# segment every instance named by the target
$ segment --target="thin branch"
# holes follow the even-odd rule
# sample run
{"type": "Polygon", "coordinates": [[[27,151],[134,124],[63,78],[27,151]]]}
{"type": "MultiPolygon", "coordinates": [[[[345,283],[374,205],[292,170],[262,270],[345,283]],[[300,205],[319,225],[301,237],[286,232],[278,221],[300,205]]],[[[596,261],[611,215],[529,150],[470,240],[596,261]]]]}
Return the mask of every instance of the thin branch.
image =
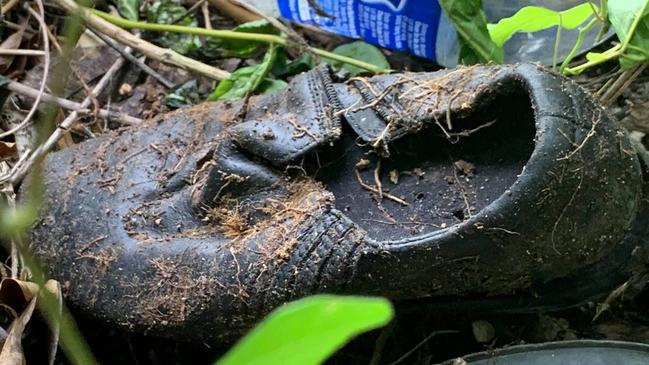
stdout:
{"type": "Polygon", "coordinates": [[[143,62],[138,59],[130,53],[125,52],[119,45],[110,38],[102,33],[91,27],[90,30],[94,34],[109,46],[115,50],[119,53],[130,62],[140,68],[144,72],[151,76],[167,89],[171,89],[175,86],[173,83],[147,65],[143,62]]]}
{"type": "MultiPolygon", "coordinates": [[[[62,108],[84,115],[92,115],[93,111],[87,108],[82,107],[82,104],[52,95],[47,93],[42,93],[42,100],[44,101],[53,103],[62,108]]],[[[143,120],[135,117],[104,109],[99,109],[98,117],[114,120],[127,125],[136,125],[142,123],[143,120]]],[[[38,90],[12,80],[10,83],[6,85],[7,90],[11,91],[17,94],[32,98],[36,98],[39,92],[38,90]]]]}
{"type": "MultiPolygon", "coordinates": [[[[136,29],[188,34],[227,39],[255,41],[264,43],[277,44],[286,47],[288,43],[287,39],[281,36],[269,34],[238,32],[227,30],[213,30],[202,28],[165,24],[161,24],[133,21],[122,18],[93,9],[84,8],[80,11],[84,17],[86,14],[91,13],[116,26],[129,29],[136,29]]],[[[309,47],[310,51],[319,56],[328,59],[356,66],[375,73],[388,73],[392,70],[382,68],[372,64],[349,57],[340,55],[317,48],[309,47]]],[[[67,3],[73,0],[54,0],[58,3],[67,3]]]]}
{"type": "Polygon", "coordinates": [[[9,0],[6,4],[2,6],[0,10],[0,14],[4,15],[5,14],[9,12],[14,6],[18,4],[20,0],[9,0]]]}
{"type": "Polygon", "coordinates": [[[45,12],[41,1],[37,1],[40,13],[35,12],[31,7],[27,6],[26,7],[30,14],[36,18],[40,25],[42,33],[42,37],[44,52],[44,68],[40,88],[32,107],[22,122],[4,133],[0,133],[0,139],[15,133],[27,126],[36,112],[40,103],[43,94],[49,77],[50,61],[50,51],[49,38],[47,32],[47,26],[44,20],[45,12]]]}
{"type": "MultiPolygon", "coordinates": [[[[77,119],[78,113],[73,111],[68,116],[50,136],[45,143],[38,147],[31,155],[23,165],[19,166],[14,166],[14,170],[10,177],[11,183],[15,186],[22,180],[33,165],[42,158],[55,146],[58,141],[67,131],[77,119]]],[[[119,57],[104,75],[101,80],[97,83],[93,89],[93,94],[98,95],[108,86],[116,74],[126,62],[124,58],[119,57]]],[[[91,97],[86,97],[81,104],[81,108],[86,108],[91,104],[91,97]]]]}
{"type": "Polygon", "coordinates": [[[209,3],[207,2],[203,2],[201,9],[204,20],[205,26],[208,29],[213,29],[211,22],[211,20],[209,8],[209,3]]]}
{"type": "Polygon", "coordinates": [[[603,88],[597,92],[601,95],[600,100],[604,106],[609,106],[624,90],[628,88],[631,83],[644,71],[648,64],[646,62],[641,64],[636,65],[629,69],[623,72],[610,86],[605,89],[603,88]]]}
{"type": "Polygon", "coordinates": [[[0,56],[44,56],[45,52],[41,50],[21,49],[0,49],[0,56]]]}
{"type": "Polygon", "coordinates": [[[229,77],[231,73],[182,55],[170,49],[162,48],[145,41],[98,16],[94,14],[92,10],[78,5],[74,0],[53,0],[59,5],[68,11],[76,14],[88,25],[94,28],[119,42],[139,51],[146,56],[164,63],[176,66],[186,70],[194,72],[216,80],[222,80],[229,77]]]}

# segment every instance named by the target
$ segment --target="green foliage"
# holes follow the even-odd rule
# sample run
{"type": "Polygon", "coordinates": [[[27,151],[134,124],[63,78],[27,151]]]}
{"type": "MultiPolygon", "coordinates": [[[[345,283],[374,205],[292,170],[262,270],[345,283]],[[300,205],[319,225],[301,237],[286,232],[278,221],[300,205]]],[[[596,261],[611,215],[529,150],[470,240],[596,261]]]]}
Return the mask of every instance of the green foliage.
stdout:
{"type": "Polygon", "coordinates": [[[511,17],[502,19],[496,24],[492,24],[488,25],[490,37],[494,41],[496,45],[501,46],[515,34],[519,32],[535,32],[557,26],[567,29],[574,29],[584,23],[587,19],[593,15],[593,7],[588,2],[563,11],[557,11],[535,6],[527,6],[522,8],[511,17]]]}
{"type": "Polygon", "coordinates": [[[450,19],[458,33],[460,41],[460,62],[464,64],[481,63],[503,63],[504,56],[502,48],[495,43],[490,37],[487,27],[487,20],[482,7],[482,0],[440,0],[440,5],[450,19]]]}
{"type": "MultiPolygon", "coordinates": [[[[390,65],[381,51],[376,47],[370,44],[360,41],[356,41],[336,47],[333,51],[336,54],[367,62],[385,69],[389,69],[390,65]]],[[[334,67],[348,71],[351,75],[355,75],[368,72],[367,70],[337,61],[329,61],[334,67]]]]}
{"type": "Polygon", "coordinates": [[[266,92],[279,89],[286,86],[286,83],[277,80],[271,81],[265,79],[269,73],[274,63],[277,53],[277,46],[272,44],[267,51],[262,62],[257,65],[240,68],[233,72],[229,78],[220,82],[207,100],[240,99],[255,91],[266,92]]]}
{"type": "MultiPolygon", "coordinates": [[[[171,0],[161,0],[156,2],[147,9],[147,21],[159,24],[175,24],[190,27],[197,27],[199,22],[192,16],[187,14],[186,8],[176,4],[171,0]]],[[[201,48],[201,43],[197,35],[167,32],[156,33],[152,40],[161,46],[172,49],[177,52],[183,54],[189,54],[194,52],[201,48]]]]}
{"type": "MultiPolygon", "coordinates": [[[[258,49],[266,44],[256,41],[237,39],[227,39],[212,37],[208,37],[204,46],[203,53],[209,56],[216,55],[223,57],[236,57],[245,58],[253,56],[258,49]]],[[[280,34],[267,20],[263,19],[242,24],[231,30],[235,32],[266,34],[280,34]]]]}
{"type": "Polygon", "coordinates": [[[315,62],[312,56],[308,53],[304,53],[292,61],[288,60],[286,53],[282,51],[279,51],[276,60],[270,72],[277,78],[290,76],[307,71],[315,67],[315,62]]]}
{"type": "Polygon", "coordinates": [[[380,298],[326,296],[322,295],[303,299],[286,305],[277,309],[230,350],[216,365],[316,365],[321,363],[356,335],[386,325],[393,316],[393,309],[387,300],[380,298]]]}
{"type": "Polygon", "coordinates": [[[179,108],[189,106],[197,103],[201,101],[201,98],[198,92],[198,82],[194,79],[186,82],[165,95],[165,104],[172,108],[179,108]]]}
{"type": "Polygon", "coordinates": [[[586,56],[587,62],[575,67],[569,68],[565,68],[565,72],[571,74],[578,74],[591,67],[602,63],[618,59],[622,68],[626,69],[645,62],[649,61],[649,0],[608,0],[608,4],[607,8],[608,18],[612,25],[621,42],[609,49],[601,53],[595,52],[589,52],[586,56]]]}
{"type": "Polygon", "coordinates": [[[609,0],[608,5],[609,19],[614,28],[617,35],[622,42],[628,44],[626,50],[624,50],[620,56],[620,63],[623,68],[627,69],[639,63],[646,62],[649,58],[649,0],[609,0]]]}
{"type": "Polygon", "coordinates": [[[141,0],[117,0],[117,8],[121,16],[127,19],[132,20],[139,20],[139,8],[141,4],[141,0]]]}

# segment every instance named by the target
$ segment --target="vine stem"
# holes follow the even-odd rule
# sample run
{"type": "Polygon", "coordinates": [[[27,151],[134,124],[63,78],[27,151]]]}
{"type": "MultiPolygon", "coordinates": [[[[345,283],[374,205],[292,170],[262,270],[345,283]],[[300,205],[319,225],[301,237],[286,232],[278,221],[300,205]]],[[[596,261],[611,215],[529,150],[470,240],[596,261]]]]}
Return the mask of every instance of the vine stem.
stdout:
{"type": "Polygon", "coordinates": [[[597,59],[593,59],[581,65],[571,68],[566,68],[565,71],[570,74],[578,74],[590,67],[603,63],[620,56],[626,51],[638,25],[649,5],[649,0],[646,0],[644,4],[640,9],[629,29],[624,40],[619,44],[601,54],[597,59]]]}
{"type": "MultiPolygon", "coordinates": [[[[89,11],[109,22],[115,25],[123,28],[188,34],[227,39],[253,41],[284,46],[288,45],[287,39],[281,36],[270,34],[238,32],[227,30],[219,30],[168,24],[160,24],[136,21],[129,20],[94,9],[85,8],[89,11]]],[[[375,65],[349,57],[323,50],[318,48],[310,47],[310,49],[314,54],[327,59],[340,62],[359,67],[372,72],[380,74],[385,73],[390,73],[392,70],[379,67],[375,65]]]]}

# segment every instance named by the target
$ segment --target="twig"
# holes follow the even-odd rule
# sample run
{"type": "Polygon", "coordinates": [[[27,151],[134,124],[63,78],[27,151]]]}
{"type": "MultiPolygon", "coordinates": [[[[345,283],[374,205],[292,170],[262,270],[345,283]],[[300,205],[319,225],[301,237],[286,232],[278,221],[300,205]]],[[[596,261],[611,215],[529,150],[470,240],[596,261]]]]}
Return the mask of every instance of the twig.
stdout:
{"type": "Polygon", "coordinates": [[[94,34],[109,46],[115,50],[119,53],[130,62],[140,68],[144,72],[149,75],[162,84],[165,88],[170,89],[174,87],[173,83],[147,65],[143,62],[138,59],[130,53],[125,52],[118,44],[108,37],[102,33],[93,28],[89,28],[92,32],[94,34]]]}
{"type": "Polygon", "coordinates": [[[442,331],[437,331],[433,332],[427,336],[410,350],[396,360],[390,363],[389,365],[396,365],[400,363],[407,358],[427,342],[434,337],[438,335],[445,334],[454,334],[459,332],[455,330],[444,330],[442,331]]]}
{"type": "Polygon", "coordinates": [[[4,15],[5,14],[9,12],[14,6],[18,4],[20,0],[9,0],[5,5],[4,4],[0,10],[0,14],[4,15]]]}
{"type": "Polygon", "coordinates": [[[275,18],[268,16],[252,5],[248,3],[238,0],[227,0],[255,14],[269,22],[273,26],[278,30],[283,33],[287,35],[289,39],[294,41],[297,44],[300,51],[305,51],[309,52],[311,56],[315,56],[317,62],[321,61],[317,57],[311,50],[311,48],[308,43],[304,37],[294,30],[284,25],[282,22],[275,18]]]}
{"type": "Polygon", "coordinates": [[[45,24],[44,17],[45,12],[41,1],[39,0],[37,2],[40,11],[40,15],[28,6],[26,8],[37,20],[39,22],[42,33],[44,53],[44,68],[40,88],[32,107],[21,123],[10,129],[10,130],[0,134],[0,139],[15,133],[28,125],[37,110],[43,95],[49,77],[50,59],[50,55],[49,38],[47,32],[47,25],[45,24]]]}
{"type": "Polygon", "coordinates": [[[201,10],[204,18],[204,22],[206,29],[213,29],[211,22],[210,15],[209,7],[209,3],[204,1],[202,4],[201,10]]]}
{"type": "MultiPolygon", "coordinates": [[[[37,148],[31,155],[23,165],[14,167],[15,171],[11,174],[10,178],[11,182],[14,186],[22,180],[32,166],[54,147],[57,142],[72,125],[76,120],[78,116],[77,112],[73,111],[59,126],[49,137],[46,142],[37,148]]],[[[97,83],[93,89],[93,94],[98,95],[112,80],[114,76],[125,63],[125,58],[119,57],[104,75],[101,80],[97,83]]],[[[81,104],[82,108],[86,108],[91,104],[91,97],[86,97],[81,104]]]]}
{"type": "Polygon", "coordinates": [[[259,16],[250,11],[235,4],[229,0],[208,0],[208,2],[221,11],[225,14],[232,18],[236,21],[240,23],[244,23],[261,19],[263,18],[259,16]]]}
{"type": "MultiPolygon", "coordinates": [[[[78,14],[82,20],[92,27],[121,43],[139,51],[148,57],[186,70],[192,71],[213,79],[222,80],[229,77],[231,73],[182,55],[170,49],[162,48],[145,41],[102,18],[105,14],[106,17],[121,19],[104,13],[88,10],[90,9],[77,5],[74,0],[53,0],[59,5],[68,11],[78,14]],[[101,13],[102,17],[97,16],[95,13],[101,13]]],[[[166,25],[170,27],[178,27],[180,26],[166,25]]]]}
{"type": "MultiPolygon", "coordinates": [[[[358,169],[354,169],[355,172],[359,183],[363,188],[378,195],[379,191],[374,187],[369,185],[363,181],[359,171],[358,169]]],[[[383,197],[398,203],[404,206],[409,206],[409,203],[408,203],[402,199],[395,196],[391,194],[383,192],[383,197]]]]}
{"type": "Polygon", "coordinates": [[[600,100],[604,106],[608,106],[642,73],[647,66],[647,63],[644,63],[637,65],[632,68],[625,71],[617,78],[613,84],[606,88],[604,92],[600,92],[601,94],[600,100]]]}
{"type": "Polygon", "coordinates": [[[44,56],[45,52],[41,50],[21,49],[0,49],[0,56],[44,56]]]}
{"type": "Polygon", "coordinates": [[[381,361],[382,354],[386,343],[388,339],[393,332],[395,324],[394,320],[387,325],[389,326],[384,327],[377,339],[375,343],[375,346],[373,354],[370,360],[369,365],[379,365],[381,361]]]}
{"type": "MultiPolygon", "coordinates": [[[[94,112],[89,109],[82,107],[82,104],[62,98],[56,97],[47,93],[42,93],[42,100],[44,101],[53,103],[65,109],[71,110],[83,115],[90,115],[94,112]]],[[[111,119],[127,125],[133,125],[140,124],[143,120],[135,117],[112,111],[104,109],[99,109],[98,116],[111,119]]],[[[36,98],[39,92],[39,91],[30,87],[15,81],[11,81],[6,87],[8,91],[31,98],[36,98]]]]}
{"type": "MultiPolygon", "coordinates": [[[[257,33],[238,32],[226,30],[211,30],[203,28],[164,24],[149,23],[129,20],[108,14],[97,10],[84,8],[76,6],[74,11],[79,11],[84,16],[90,13],[117,26],[125,28],[177,33],[189,34],[227,39],[244,40],[260,42],[280,45],[286,47],[289,43],[286,38],[277,35],[257,33]]],[[[356,66],[375,73],[388,73],[393,70],[382,68],[372,64],[349,57],[340,55],[317,48],[309,47],[310,51],[319,56],[328,59],[356,66]]],[[[58,3],[63,3],[68,4],[73,0],[54,0],[58,3]]]]}
{"type": "Polygon", "coordinates": [[[378,192],[379,200],[382,200],[384,195],[382,187],[381,179],[380,178],[381,163],[381,159],[382,158],[378,157],[376,167],[374,170],[373,174],[376,186],[378,192]]]}

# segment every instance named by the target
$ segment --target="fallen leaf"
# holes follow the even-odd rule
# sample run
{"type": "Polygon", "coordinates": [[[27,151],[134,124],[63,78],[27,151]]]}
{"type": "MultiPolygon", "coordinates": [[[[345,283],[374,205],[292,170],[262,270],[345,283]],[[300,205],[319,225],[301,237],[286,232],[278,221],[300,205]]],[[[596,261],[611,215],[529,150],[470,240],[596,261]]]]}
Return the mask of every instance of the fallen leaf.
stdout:
{"type": "MultiPolygon", "coordinates": [[[[9,278],[5,278],[0,283],[0,303],[15,312],[20,314],[11,325],[7,338],[0,354],[0,364],[24,364],[24,355],[22,352],[22,346],[20,342],[25,327],[31,317],[35,305],[41,296],[38,285],[34,283],[9,278]]],[[[49,361],[50,365],[54,363],[55,358],[58,347],[60,328],[57,322],[50,329],[50,336],[48,349],[49,361]]],[[[60,315],[62,310],[62,297],[60,285],[56,280],[49,280],[44,284],[44,289],[56,298],[58,315],[60,315]]]]}
{"type": "Polygon", "coordinates": [[[15,319],[9,330],[8,336],[4,344],[0,353],[0,364],[7,365],[26,365],[26,361],[22,346],[22,338],[24,330],[32,315],[36,304],[36,297],[34,297],[29,301],[28,305],[18,318],[15,319]]]}
{"type": "Polygon", "coordinates": [[[16,145],[14,142],[4,142],[0,141],[0,160],[6,160],[11,158],[15,156],[16,152],[17,152],[16,145]]]}

